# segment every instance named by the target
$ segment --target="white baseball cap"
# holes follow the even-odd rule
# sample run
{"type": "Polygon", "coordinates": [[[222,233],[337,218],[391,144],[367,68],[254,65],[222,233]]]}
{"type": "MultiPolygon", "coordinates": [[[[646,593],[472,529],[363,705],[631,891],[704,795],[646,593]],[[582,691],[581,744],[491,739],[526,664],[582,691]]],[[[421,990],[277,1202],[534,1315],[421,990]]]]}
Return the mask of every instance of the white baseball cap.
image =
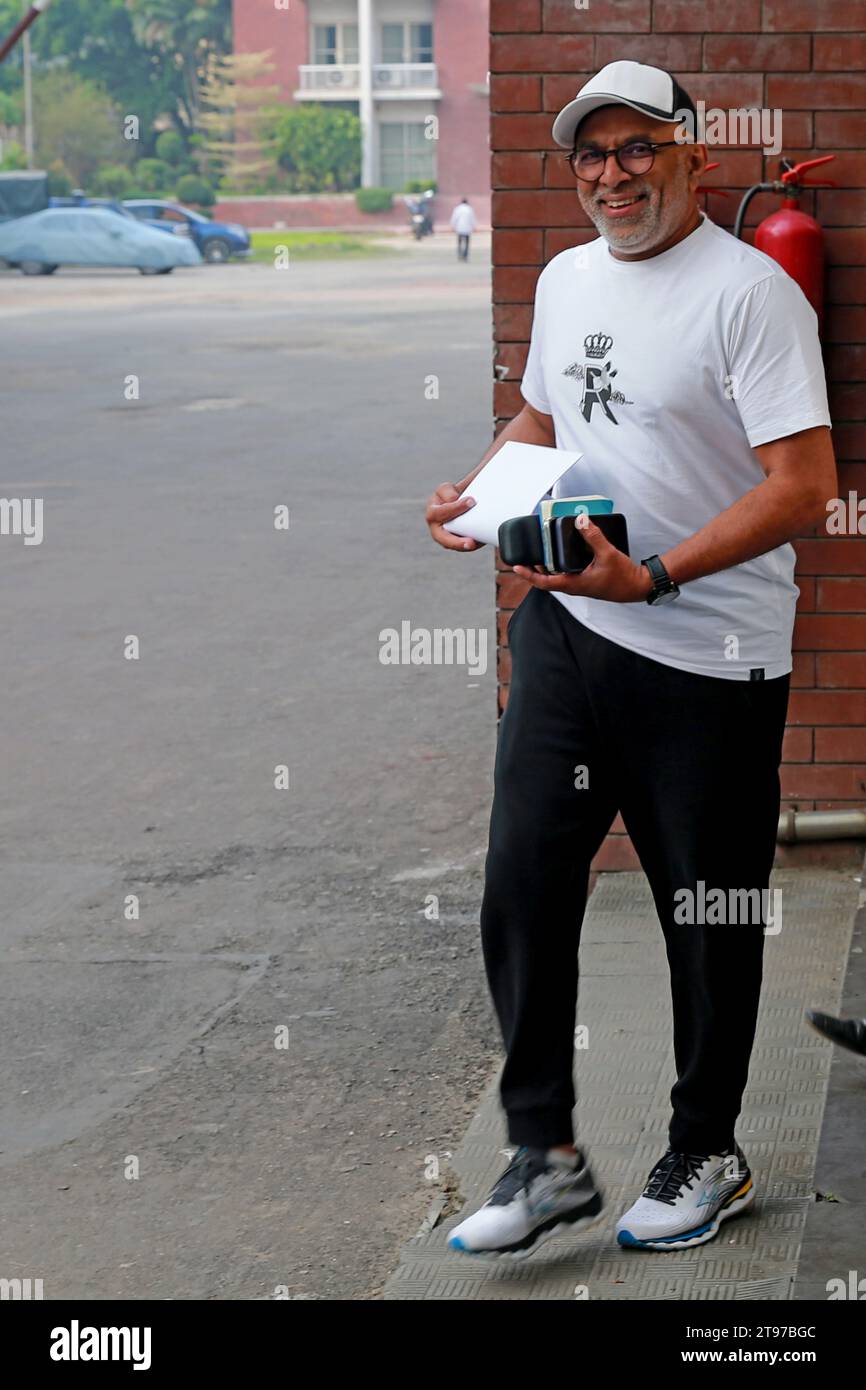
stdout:
{"type": "Polygon", "coordinates": [[[553,138],[558,144],[571,150],[579,123],[593,111],[608,104],[624,104],[661,121],[682,121],[685,113],[690,113],[692,119],[691,132],[695,133],[697,117],[694,103],[672,74],[664,70],[629,60],[620,60],[606,65],[581,88],[576,97],[561,110],[552,127],[553,138]]]}

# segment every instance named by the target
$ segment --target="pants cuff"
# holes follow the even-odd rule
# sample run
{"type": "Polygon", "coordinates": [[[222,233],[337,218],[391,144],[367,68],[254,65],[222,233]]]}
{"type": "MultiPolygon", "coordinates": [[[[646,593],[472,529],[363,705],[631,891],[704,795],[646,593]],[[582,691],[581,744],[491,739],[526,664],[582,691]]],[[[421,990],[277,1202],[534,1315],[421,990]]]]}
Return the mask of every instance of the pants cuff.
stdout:
{"type": "Polygon", "coordinates": [[[733,1133],[723,1137],[717,1132],[679,1132],[672,1130],[669,1134],[669,1147],[679,1152],[686,1152],[699,1155],[721,1154],[735,1148],[735,1140],[733,1133]]]}
{"type": "Polygon", "coordinates": [[[544,1149],[575,1143],[571,1108],[547,1108],[507,1112],[508,1137],[511,1143],[544,1149]]]}

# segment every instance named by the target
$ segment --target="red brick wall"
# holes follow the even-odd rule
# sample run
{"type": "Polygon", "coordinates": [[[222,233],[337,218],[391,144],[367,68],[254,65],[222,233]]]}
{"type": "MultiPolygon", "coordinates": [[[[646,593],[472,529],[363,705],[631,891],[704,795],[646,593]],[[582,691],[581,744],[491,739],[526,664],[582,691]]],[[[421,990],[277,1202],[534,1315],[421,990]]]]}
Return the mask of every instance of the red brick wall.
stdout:
{"type": "MultiPolygon", "coordinates": [[[[839,156],[826,172],[840,187],[807,194],[800,205],[819,219],[826,231],[828,308],[824,337],[841,495],[866,496],[866,49],[864,0],[726,0],[722,5],[689,0],[590,0],[587,10],[576,10],[573,0],[491,0],[491,113],[494,328],[498,362],[509,366],[508,380],[493,384],[497,431],[522,408],[519,383],[529,342],[534,287],[540,268],[558,251],[596,236],[578,203],[571,176],[549,132],[555,114],[595,70],[619,57],[660,64],[677,74],[693,98],[721,108],[753,106],[783,109],[784,154],[797,157],[832,152],[839,156]]],[[[866,795],[866,543],[817,533],[796,542],[800,597],[790,707],[782,773],[783,805],[807,810],[862,806],[866,795]]],[[[731,197],[706,196],[706,210],[720,225],[732,227],[742,190],[754,182],[778,176],[778,159],[753,149],[715,147],[709,153],[722,164],[707,180],[730,191],[731,197]]],[[[500,708],[507,700],[509,668],[504,625],[526,588],[508,570],[498,569],[500,708]]],[[[596,869],[635,867],[635,854],[619,820],[596,859],[596,869]]],[[[850,848],[842,846],[779,848],[779,863],[805,857],[846,858],[850,848]]],[[[751,204],[746,226],[752,228],[780,203],[773,195],[759,195],[751,204]]]]}
{"type": "MultiPolygon", "coordinates": [[[[410,231],[408,212],[398,195],[392,208],[386,212],[373,214],[359,212],[353,193],[337,195],[309,195],[239,196],[221,198],[213,209],[213,215],[217,220],[240,223],[250,228],[325,229],[348,231],[410,231]]],[[[450,234],[450,217],[456,198],[440,194],[433,199],[432,214],[435,231],[450,234]]],[[[477,194],[471,200],[481,230],[490,228],[490,195],[477,194]]]]}

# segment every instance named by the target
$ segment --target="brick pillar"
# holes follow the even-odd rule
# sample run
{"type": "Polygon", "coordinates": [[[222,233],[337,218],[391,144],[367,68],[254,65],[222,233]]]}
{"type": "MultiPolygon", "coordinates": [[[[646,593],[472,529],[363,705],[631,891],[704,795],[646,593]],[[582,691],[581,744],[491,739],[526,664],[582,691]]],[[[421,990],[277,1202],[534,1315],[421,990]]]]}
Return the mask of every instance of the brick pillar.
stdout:
{"type": "MultiPolygon", "coordinates": [[[[491,0],[491,116],[494,331],[497,361],[510,369],[506,380],[493,383],[496,432],[523,407],[518,385],[528,349],[535,281],[542,266],[558,252],[597,235],[580,208],[571,176],[549,132],[556,113],[594,71],[612,60],[628,58],[673,70],[693,98],[719,108],[751,106],[783,109],[783,154],[797,159],[833,152],[838,159],[825,171],[840,187],[805,195],[800,206],[822,222],[827,244],[827,314],[824,342],[841,496],[866,497],[866,69],[863,0],[727,0],[724,5],[695,4],[693,0],[593,0],[582,10],[570,0],[491,0]]],[[[800,596],[794,640],[794,672],[782,771],[783,805],[805,810],[861,807],[866,799],[866,550],[863,539],[832,537],[820,529],[796,542],[800,596]]],[[[731,196],[706,195],[705,209],[714,220],[730,229],[744,188],[779,174],[778,157],[765,157],[760,147],[709,150],[721,166],[709,178],[731,196]]],[[[504,625],[526,589],[501,563],[497,570],[500,710],[507,702],[509,667],[504,625]]],[[[595,860],[595,869],[636,867],[635,854],[619,819],[595,860]]],[[[842,844],[778,848],[777,862],[847,862],[853,846],[842,844]]],[[[761,194],[750,205],[746,226],[752,228],[779,205],[777,197],[761,194]]]]}

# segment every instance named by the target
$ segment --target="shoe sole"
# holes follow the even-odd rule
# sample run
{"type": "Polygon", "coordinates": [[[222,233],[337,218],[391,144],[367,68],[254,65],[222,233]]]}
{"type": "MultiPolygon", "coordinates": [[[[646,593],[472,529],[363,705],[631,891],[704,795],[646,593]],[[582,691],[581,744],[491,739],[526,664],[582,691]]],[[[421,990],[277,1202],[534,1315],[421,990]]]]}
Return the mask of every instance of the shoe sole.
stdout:
{"type": "MultiPolygon", "coordinates": [[[[567,1233],[575,1234],[597,1224],[605,1214],[601,1193],[597,1195],[599,1203],[598,1209],[572,1220],[556,1218],[552,1218],[555,1224],[549,1226],[542,1224],[526,1238],[528,1244],[519,1244],[511,1247],[476,1249],[465,1246],[459,1237],[449,1237],[448,1246],[452,1251],[474,1257],[491,1260],[519,1261],[536,1252],[540,1246],[556,1235],[567,1233]]],[[[589,1205],[593,1204],[595,1197],[589,1205]]]]}
{"type": "Polygon", "coordinates": [[[730,1217],[741,1213],[753,1204],[755,1197],[755,1190],[751,1178],[745,1190],[741,1189],[731,1197],[725,1205],[720,1208],[712,1220],[704,1225],[673,1237],[649,1238],[638,1238],[626,1229],[617,1233],[617,1241],[620,1246],[627,1249],[677,1250],[705,1243],[715,1237],[722,1222],[730,1217]]]}

